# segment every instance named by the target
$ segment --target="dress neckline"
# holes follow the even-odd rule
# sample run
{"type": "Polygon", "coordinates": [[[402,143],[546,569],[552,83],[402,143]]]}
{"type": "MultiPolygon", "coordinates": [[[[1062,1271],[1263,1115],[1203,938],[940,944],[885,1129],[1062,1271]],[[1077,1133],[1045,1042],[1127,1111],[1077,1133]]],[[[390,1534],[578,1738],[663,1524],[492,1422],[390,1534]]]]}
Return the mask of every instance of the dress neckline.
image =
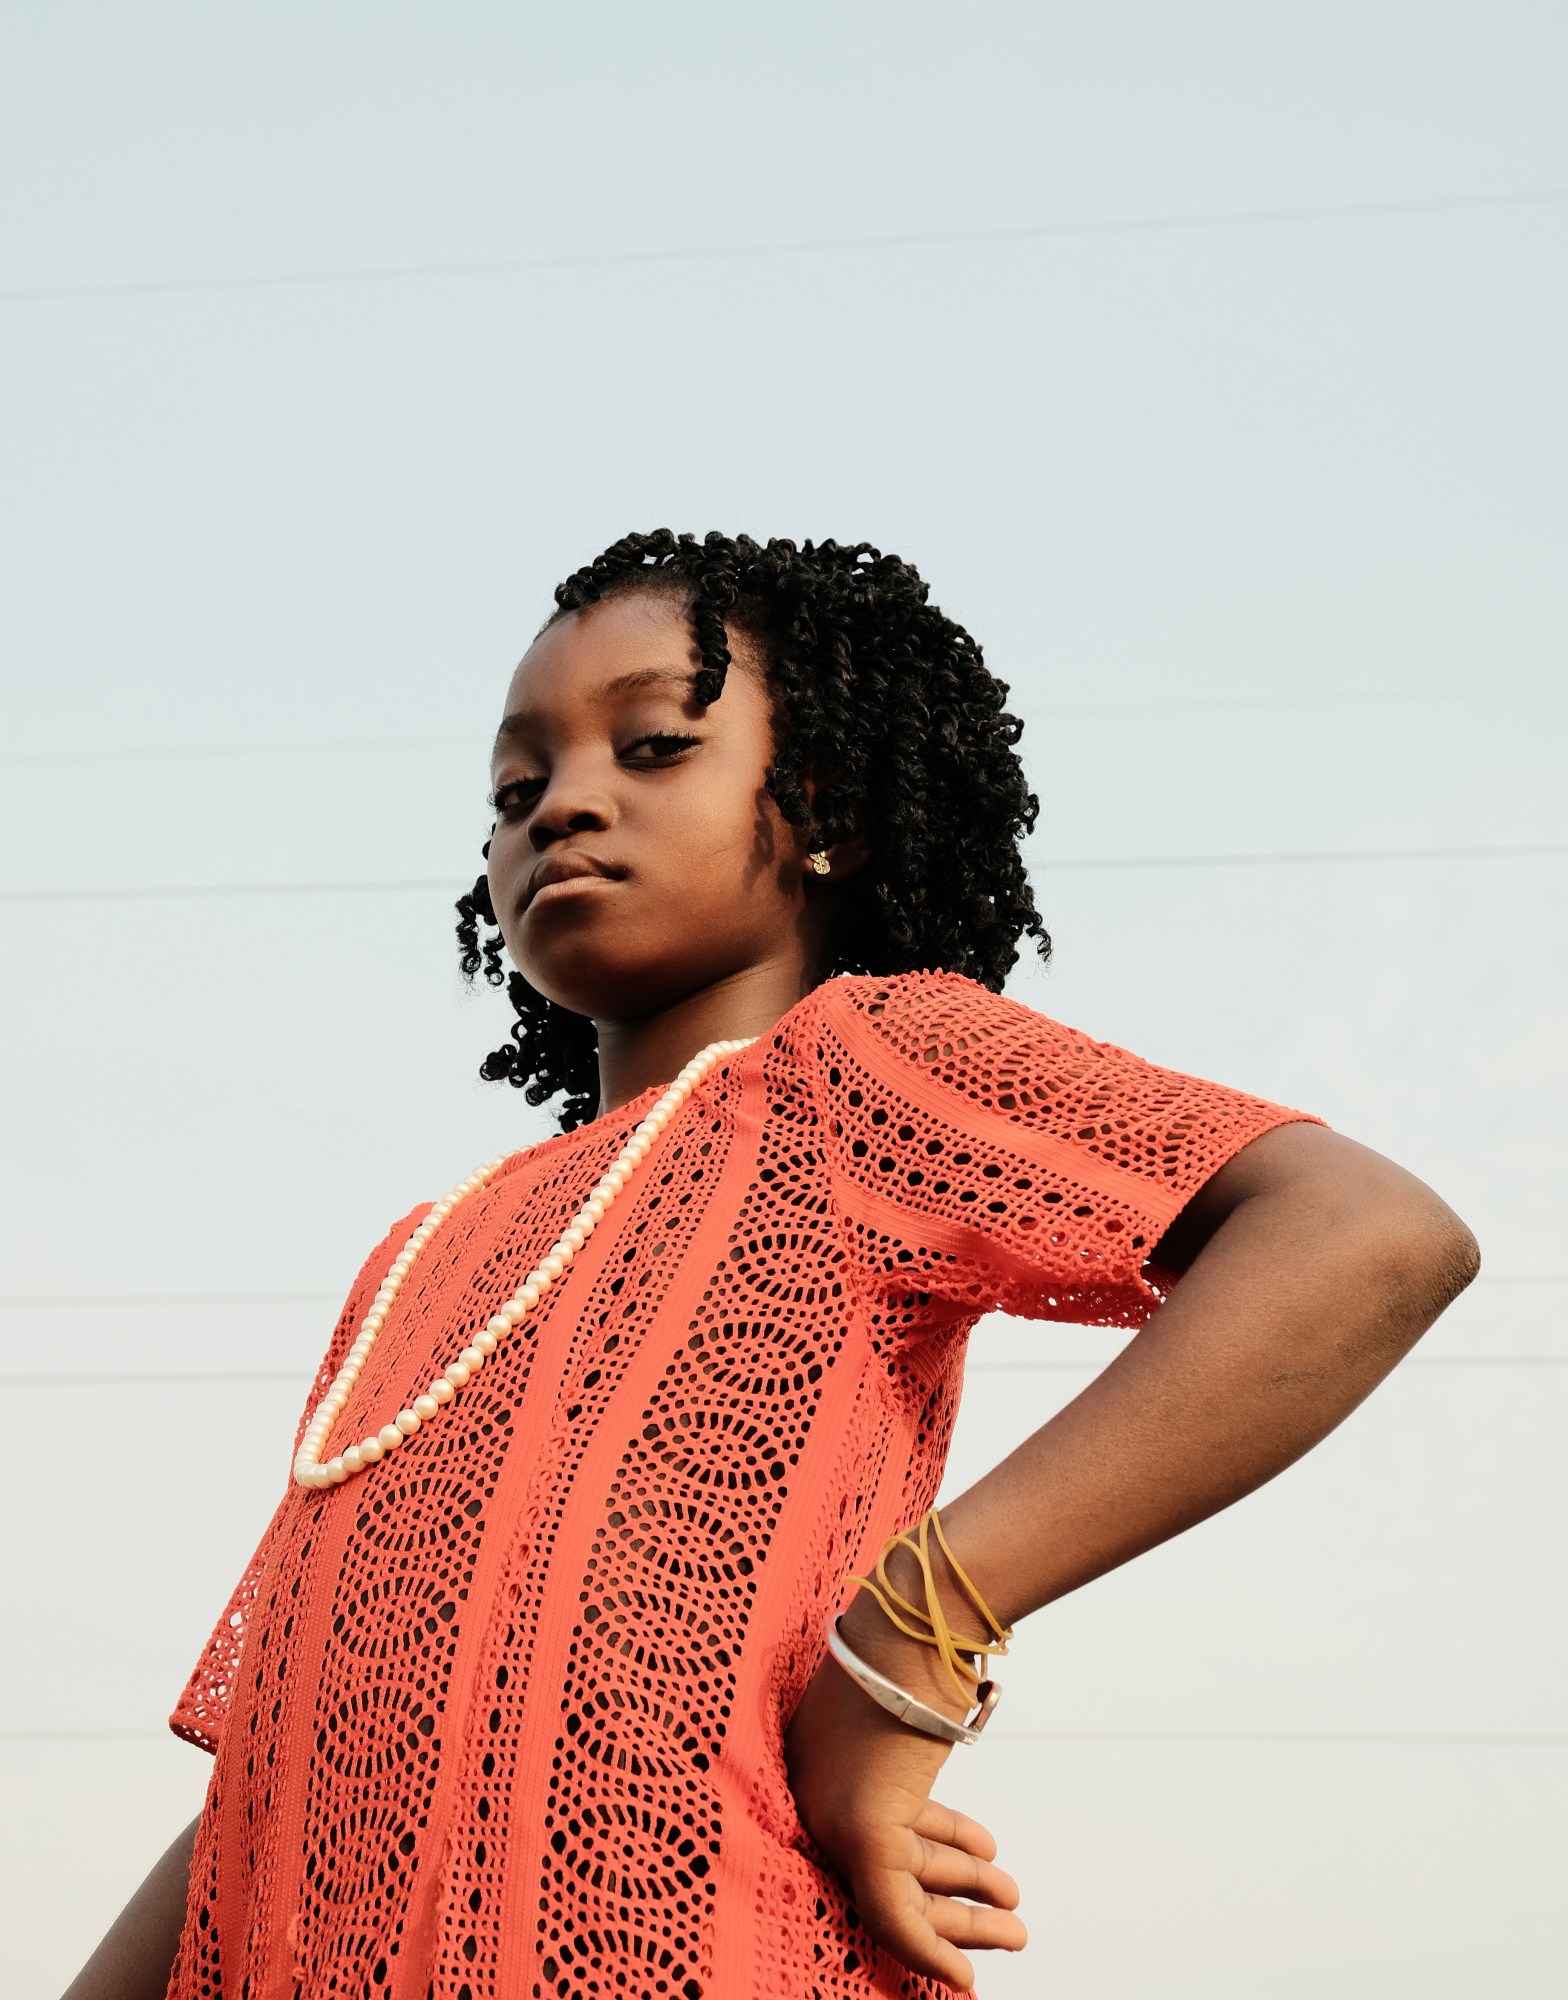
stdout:
{"type": "MultiPolygon", "coordinates": [[[[573,1144],[602,1135],[608,1137],[624,1127],[634,1124],[668,1087],[668,1081],[649,1086],[634,1098],[568,1131],[552,1133],[526,1147],[514,1150],[503,1173],[513,1170],[511,1162],[537,1158],[547,1150],[573,1144]]],[[[798,1013],[840,979],[849,975],[832,975],[812,988],[755,1037],[756,1043],[772,1038],[798,1013]]],[[[727,1071],[741,1057],[731,1056],[715,1066],[708,1080],[727,1071]]]]}

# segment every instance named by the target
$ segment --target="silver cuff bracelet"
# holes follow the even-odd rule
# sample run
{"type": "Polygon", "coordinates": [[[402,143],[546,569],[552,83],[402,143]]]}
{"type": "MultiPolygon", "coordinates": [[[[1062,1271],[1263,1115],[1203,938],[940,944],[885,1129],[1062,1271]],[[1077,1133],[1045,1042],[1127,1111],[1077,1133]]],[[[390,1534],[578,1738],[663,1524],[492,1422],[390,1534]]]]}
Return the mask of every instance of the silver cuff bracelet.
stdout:
{"type": "Polygon", "coordinates": [[[966,1722],[956,1721],[908,1693],[857,1656],[842,1638],[837,1614],[828,1619],[825,1634],[827,1646],[833,1658],[875,1703],[911,1728],[944,1741],[965,1745],[975,1743],[998,1702],[1002,1690],[991,1679],[981,1682],[975,1691],[976,1711],[966,1722]]]}

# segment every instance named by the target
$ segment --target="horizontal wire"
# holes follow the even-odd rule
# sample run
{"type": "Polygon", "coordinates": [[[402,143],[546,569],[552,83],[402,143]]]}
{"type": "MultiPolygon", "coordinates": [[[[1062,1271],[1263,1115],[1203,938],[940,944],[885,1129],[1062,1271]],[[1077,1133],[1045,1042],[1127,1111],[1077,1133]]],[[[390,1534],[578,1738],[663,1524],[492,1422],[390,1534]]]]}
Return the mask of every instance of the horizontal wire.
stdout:
{"type": "Polygon", "coordinates": [[[539,272],[664,266],[777,257],[1017,243],[1225,228],[1287,225],[1558,206],[1568,202],[1568,189],[1540,189],[1484,195],[1433,197],[1153,215],[1142,217],[671,248],[531,255],[517,258],[379,266],[241,276],[85,283],[0,289],[0,305],[184,296],[399,282],[503,277],[539,272]]]}
{"type": "Polygon", "coordinates": [[[341,1306],[344,1296],[340,1293],[295,1291],[289,1292],[69,1294],[60,1293],[0,1295],[0,1310],[62,1307],[96,1309],[135,1306],[181,1307],[298,1304],[341,1306]]]}
{"type": "MultiPolygon", "coordinates": [[[[1030,719],[1066,719],[1164,713],[1354,706],[1398,706],[1413,703],[1509,699],[1553,699],[1568,695],[1568,683],[1506,686],[1337,692],[1289,695],[1229,695],[1081,705],[1019,703],[1030,719]]],[[[11,752],[0,754],[0,766],[71,765],[171,759],[242,758],[448,748],[482,749],[482,735],[478,731],[461,734],[432,734],[419,737],[316,739],[266,743],[233,743],[11,752]]]]}
{"type": "Polygon", "coordinates": [[[1294,1744],[1357,1747],[1389,1746],[1568,1747],[1568,1732],[1407,1731],[1278,1729],[1078,1729],[1064,1730],[1003,1728],[986,1731],[989,1739],[1016,1741],[1061,1741],[1217,1744],[1294,1744]]]}
{"type": "Polygon", "coordinates": [[[1568,694],[1568,683],[1534,683],[1495,687],[1459,687],[1424,689],[1337,691],[1276,695],[1225,695],[1167,698],[1116,703],[1035,706],[1019,702],[1032,717],[1100,717],[1128,714],[1357,706],[1396,706],[1423,702],[1555,698],[1568,694]]]}
{"type": "MultiPolygon", "coordinates": [[[[1557,1367],[1568,1366],[1568,1355],[1499,1354],[1495,1355],[1417,1355],[1409,1357],[1402,1363],[1402,1369],[1557,1367]]],[[[1033,1359],[1020,1361],[987,1359],[970,1360],[966,1364],[966,1375],[981,1372],[1054,1372],[1103,1367],[1115,1356],[1109,1353],[1103,1357],[1088,1359],[1033,1359]]]]}
{"type": "MultiPolygon", "coordinates": [[[[296,1370],[79,1372],[44,1374],[0,1374],[0,1389],[87,1387],[144,1387],[290,1384],[304,1388],[315,1378],[316,1367],[302,1367],[296,1370]]],[[[1415,1356],[1404,1361],[1403,1369],[1477,1369],[1555,1367],[1568,1366],[1568,1355],[1495,1355],[1415,1356]]],[[[1115,1356],[1116,1350],[1099,1357],[1074,1359],[1002,1360],[975,1360],[967,1363],[966,1374],[1016,1372],[1075,1372],[1104,1369],[1115,1356]]]]}
{"type": "MultiPolygon", "coordinates": [[[[992,1726],[986,1733],[990,1741],[1270,1745],[1435,1747],[1558,1748],[1568,1746],[1568,1732],[1519,1732],[1279,1729],[1029,1729],[992,1726]]],[[[172,1733],[164,1726],[129,1726],[121,1728],[0,1728],[0,1743],[52,1742],[57,1743],[123,1740],[167,1740],[172,1733]]]]}
{"type": "MultiPolygon", "coordinates": [[[[1041,873],[1331,865],[1357,865],[1443,861],[1463,862],[1550,859],[1568,856],[1568,843],[1533,843],[1516,845],[1318,850],[1268,853],[1248,852],[1190,855],[1082,857],[1031,862],[1031,871],[1041,873]]],[[[315,896],[439,892],[454,896],[465,887],[454,877],[322,882],[200,884],[0,890],[0,903],[14,906],[49,903],[150,901],[216,898],[315,896]]]]}
{"type": "Polygon", "coordinates": [[[457,893],[462,886],[455,877],[333,882],[186,884],[132,887],[78,888],[0,891],[0,903],[15,904],[55,902],[175,900],[205,898],[317,896],[436,892],[457,893]]]}
{"type": "Polygon", "coordinates": [[[1554,858],[1568,855],[1568,843],[1527,843],[1518,845],[1314,850],[1267,853],[1246,852],[1194,855],[1084,857],[1030,862],[1040,872],[1252,866],[1299,866],[1325,864],[1367,864],[1397,862],[1516,860],[1554,858]]]}

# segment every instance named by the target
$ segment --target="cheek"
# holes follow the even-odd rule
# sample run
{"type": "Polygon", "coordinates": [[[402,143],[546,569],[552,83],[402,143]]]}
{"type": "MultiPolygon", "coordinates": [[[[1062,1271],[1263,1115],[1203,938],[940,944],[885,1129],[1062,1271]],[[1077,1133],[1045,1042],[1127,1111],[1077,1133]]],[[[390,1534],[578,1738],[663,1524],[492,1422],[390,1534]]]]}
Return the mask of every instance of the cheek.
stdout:
{"type": "Polygon", "coordinates": [[[523,828],[499,823],[490,836],[486,875],[494,912],[503,929],[507,926],[511,910],[531,862],[531,852],[523,828]]]}
{"type": "Polygon", "coordinates": [[[721,789],[706,787],[702,793],[674,804],[659,831],[665,869],[691,877],[694,890],[710,884],[717,891],[732,890],[736,884],[755,884],[759,874],[793,854],[793,834],[762,787],[750,782],[748,778],[721,789]]]}

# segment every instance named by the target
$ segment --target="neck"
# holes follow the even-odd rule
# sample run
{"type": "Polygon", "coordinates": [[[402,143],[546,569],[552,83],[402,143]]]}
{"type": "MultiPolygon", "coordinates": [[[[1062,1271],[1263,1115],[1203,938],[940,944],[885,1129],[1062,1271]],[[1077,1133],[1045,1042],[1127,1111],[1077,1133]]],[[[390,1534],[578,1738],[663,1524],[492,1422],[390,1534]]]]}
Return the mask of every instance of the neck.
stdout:
{"type": "Polygon", "coordinates": [[[614,1110],[653,1086],[667,1084],[699,1050],[715,1040],[752,1038],[768,1032],[783,1014],[818,983],[794,958],[787,962],[756,964],[702,989],[654,1015],[632,1021],[597,1021],[600,1082],[600,1116],[614,1110]]]}

